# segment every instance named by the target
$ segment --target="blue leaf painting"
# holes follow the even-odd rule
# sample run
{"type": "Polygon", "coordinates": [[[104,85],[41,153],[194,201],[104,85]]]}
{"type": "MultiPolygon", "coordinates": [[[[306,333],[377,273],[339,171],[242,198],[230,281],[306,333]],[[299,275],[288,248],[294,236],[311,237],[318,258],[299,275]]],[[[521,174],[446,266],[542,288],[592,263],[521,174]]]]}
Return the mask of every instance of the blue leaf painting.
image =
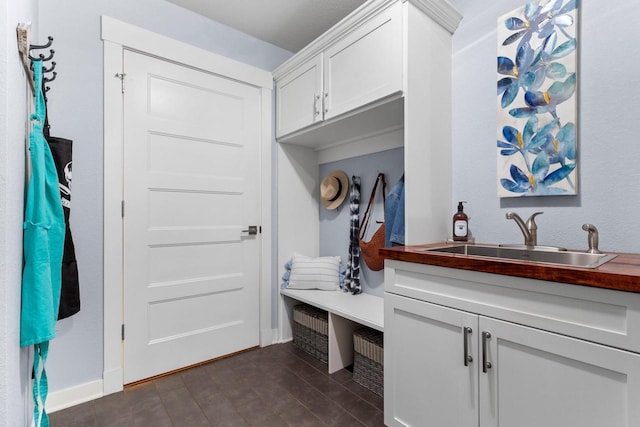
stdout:
{"type": "Polygon", "coordinates": [[[505,197],[575,195],[577,191],[577,110],[576,106],[577,76],[577,34],[578,0],[533,0],[522,7],[504,15],[498,19],[497,92],[498,121],[497,126],[498,136],[496,144],[498,160],[498,196],[505,197]]]}

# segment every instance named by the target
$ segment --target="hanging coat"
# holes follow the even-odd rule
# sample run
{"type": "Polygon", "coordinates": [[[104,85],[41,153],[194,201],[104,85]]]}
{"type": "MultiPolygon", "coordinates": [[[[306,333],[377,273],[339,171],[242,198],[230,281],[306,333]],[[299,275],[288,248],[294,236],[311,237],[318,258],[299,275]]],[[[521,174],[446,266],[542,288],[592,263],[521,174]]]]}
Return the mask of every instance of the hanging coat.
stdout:
{"type": "Polygon", "coordinates": [[[55,326],[58,315],[61,284],[61,269],[65,230],[64,216],[59,192],[56,168],[49,148],[43,134],[43,125],[45,117],[45,108],[42,90],[42,61],[34,61],[33,66],[35,85],[35,113],[31,118],[33,122],[29,140],[29,148],[32,170],[27,191],[24,228],[24,263],[22,288],[20,346],[34,345],[33,391],[34,405],[34,422],[37,427],[46,427],[50,424],[44,408],[48,390],[47,376],[44,368],[48,352],[48,342],[55,337],[55,326]]]}
{"type": "Polygon", "coordinates": [[[72,141],[68,139],[48,136],[46,131],[45,136],[50,148],[57,171],[61,200],[63,208],[66,231],[65,229],[64,249],[62,261],[62,277],[60,301],[58,319],[59,320],[69,317],[80,311],[80,299],[78,273],[77,264],[74,245],[69,223],[71,200],[71,183],[72,153],[72,141]]]}
{"type": "Polygon", "coordinates": [[[404,182],[404,173],[399,181],[395,184],[387,197],[387,202],[385,206],[385,247],[404,245],[405,241],[405,209],[404,182]]]}

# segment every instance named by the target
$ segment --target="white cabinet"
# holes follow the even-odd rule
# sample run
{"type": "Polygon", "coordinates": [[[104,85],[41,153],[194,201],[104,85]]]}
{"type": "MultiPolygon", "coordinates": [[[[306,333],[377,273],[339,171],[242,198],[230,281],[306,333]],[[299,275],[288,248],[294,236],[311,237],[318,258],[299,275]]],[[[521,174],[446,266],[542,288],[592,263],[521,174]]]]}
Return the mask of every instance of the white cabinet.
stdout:
{"type": "Polygon", "coordinates": [[[629,402],[640,402],[640,355],[626,351],[511,323],[479,316],[480,341],[479,368],[480,426],[557,427],[628,427],[640,425],[640,412],[635,404],[629,402]],[[481,368],[483,361],[492,364],[485,374],[481,368]],[[486,345],[486,358],[483,357],[482,344],[486,345]]]}
{"type": "Polygon", "coordinates": [[[467,350],[469,355],[477,356],[477,316],[401,296],[385,294],[385,364],[384,371],[385,423],[389,425],[456,427],[478,425],[478,372],[474,360],[464,365],[464,339],[467,338],[467,350]],[[464,328],[470,328],[471,332],[465,337],[464,328]]]}
{"type": "MultiPolygon", "coordinates": [[[[386,283],[385,304],[385,424],[392,426],[446,426],[591,427],[628,427],[640,425],[640,408],[632,403],[640,400],[640,354],[583,339],[579,339],[519,323],[529,315],[535,325],[537,315],[544,316],[541,293],[546,295],[557,294],[556,298],[575,298],[576,304],[595,309],[594,318],[602,315],[592,301],[601,301],[611,316],[611,303],[617,301],[630,320],[637,315],[640,295],[606,290],[614,295],[602,298],[601,290],[537,281],[543,288],[542,293],[535,289],[528,294],[530,298],[518,301],[518,293],[503,289],[509,298],[486,305],[480,297],[474,302],[474,296],[483,290],[489,291],[490,278],[497,278],[500,288],[507,288],[497,275],[467,272],[461,276],[453,269],[408,266],[404,263],[390,262],[385,274],[392,283],[386,283]],[[449,307],[426,301],[439,299],[449,307]],[[413,293],[410,297],[388,292],[413,293]],[[479,274],[478,283],[468,280],[479,274]],[[500,316],[514,321],[499,320],[500,316]]],[[[516,285],[512,289],[521,290],[523,298],[527,289],[516,285]]],[[[567,304],[567,311],[575,309],[567,304]]]]}
{"type": "Polygon", "coordinates": [[[324,119],[327,120],[402,90],[402,62],[401,3],[396,3],[327,48],[324,53],[324,119]]]}
{"type": "Polygon", "coordinates": [[[276,132],[278,136],[288,134],[294,131],[302,129],[322,119],[322,98],[323,94],[322,77],[322,54],[318,54],[276,82],[276,132]]]}
{"type": "Polygon", "coordinates": [[[360,23],[302,64],[291,67],[282,75],[276,72],[276,136],[279,138],[303,129],[317,122],[331,119],[385,97],[402,91],[402,4],[398,2],[360,23]]]}

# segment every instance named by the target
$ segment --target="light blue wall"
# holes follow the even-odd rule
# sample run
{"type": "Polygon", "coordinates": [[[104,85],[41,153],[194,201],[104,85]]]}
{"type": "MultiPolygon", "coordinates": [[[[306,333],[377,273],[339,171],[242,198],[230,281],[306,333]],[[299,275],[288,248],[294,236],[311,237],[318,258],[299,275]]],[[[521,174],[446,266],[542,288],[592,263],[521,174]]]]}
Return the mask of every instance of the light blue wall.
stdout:
{"type": "Polygon", "coordinates": [[[19,347],[20,321],[22,254],[22,232],[25,177],[25,141],[29,112],[27,81],[18,53],[15,29],[18,23],[32,23],[32,43],[39,43],[38,30],[38,9],[37,0],[14,1],[10,0],[0,0],[0,274],[0,426],[27,426],[31,417],[28,407],[30,401],[29,384],[30,366],[28,362],[29,349],[19,347]]]}
{"type": "Polygon", "coordinates": [[[55,391],[101,379],[103,367],[103,176],[103,112],[102,79],[103,70],[100,16],[106,15],[249,64],[267,70],[272,70],[290,56],[289,52],[161,0],[42,0],[40,4],[40,34],[54,36],[58,77],[50,86],[49,106],[52,135],[74,139],[74,167],[71,224],[78,262],[81,291],[81,312],[71,318],[58,322],[58,336],[52,343],[48,367],[50,390],[55,391]]]}
{"type": "Polygon", "coordinates": [[[640,60],[636,45],[640,35],[640,27],[633,24],[640,20],[640,4],[636,2],[607,2],[592,0],[581,0],[579,48],[578,104],[579,196],[532,197],[521,199],[499,199],[496,194],[496,35],[497,17],[525,4],[524,0],[496,0],[491,2],[471,0],[451,0],[464,16],[453,38],[453,200],[469,201],[465,208],[470,218],[470,229],[480,242],[522,242],[522,235],[513,222],[505,220],[505,212],[512,210],[527,216],[537,210],[546,212],[537,218],[539,243],[586,250],[588,238],[580,226],[586,222],[594,223],[600,231],[600,248],[609,251],[640,252],[640,229],[637,225],[637,218],[640,213],[640,146],[638,139],[637,125],[640,114],[640,60]]]}
{"type": "MultiPolygon", "coordinates": [[[[404,170],[404,150],[400,148],[320,165],[319,174],[321,180],[333,170],[343,170],[351,180],[351,176],[355,175],[361,177],[361,190],[360,219],[364,215],[378,172],[384,173],[387,183],[387,194],[402,175],[404,170]]],[[[320,256],[331,256],[340,255],[346,268],[349,243],[350,221],[349,196],[337,210],[328,210],[320,204],[320,256]]],[[[361,281],[363,292],[383,296],[383,271],[371,271],[361,258],[361,281]]],[[[379,191],[373,219],[383,220],[384,216],[381,197],[379,191]]]]}

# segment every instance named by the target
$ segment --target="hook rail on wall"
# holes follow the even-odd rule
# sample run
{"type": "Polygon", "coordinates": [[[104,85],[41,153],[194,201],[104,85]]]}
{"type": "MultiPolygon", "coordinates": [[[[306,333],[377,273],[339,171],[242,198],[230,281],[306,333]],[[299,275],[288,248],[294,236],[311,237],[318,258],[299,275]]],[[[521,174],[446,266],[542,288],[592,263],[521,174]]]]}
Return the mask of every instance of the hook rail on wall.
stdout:
{"type": "Polygon", "coordinates": [[[53,44],[53,37],[49,36],[47,44],[41,45],[30,44],[28,58],[31,62],[38,61],[43,62],[43,82],[42,80],[45,104],[47,101],[47,93],[51,88],[46,84],[56,79],[57,74],[54,70],[56,66],[56,62],[52,60],[55,54],[55,50],[49,49],[48,55],[40,53],[36,56],[32,55],[31,51],[36,50],[48,49],[53,44]],[[50,67],[45,67],[44,62],[52,61],[50,67]],[[46,75],[50,73],[50,76],[46,75]]]}
{"type": "MultiPolygon", "coordinates": [[[[32,66],[33,62],[38,61],[43,62],[43,67],[42,91],[44,96],[45,108],[48,100],[47,94],[50,90],[49,83],[55,80],[57,76],[56,67],[56,62],[52,60],[55,54],[54,49],[49,49],[48,55],[41,53],[32,53],[32,51],[47,49],[51,47],[53,43],[53,37],[49,36],[47,42],[41,45],[30,44],[30,24],[21,23],[16,27],[18,43],[18,48],[23,65],[28,76],[31,89],[35,92],[33,77],[32,66]],[[51,65],[47,67],[44,63],[51,61],[51,65]]],[[[50,126],[48,120],[48,114],[45,113],[44,133],[48,138],[50,126]]]]}
{"type": "Polygon", "coordinates": [[[48,56],[42,53],[34,54],[30,51],[46,49],[52,46],[54,38],[48,35],[47,43],[40,45],[30,44],[30,24],[26,23],[19,23],[16,29],[17,33],[18,48],[25,72],[29,75],[29,80],[32,90],[34,90],[32,67],[32,61],[38,61],[47,62],[51,61],[51,65],[47,68],[43,63],[43,91],[45,95],[45,103],[47,100],[46,94],[51,88],[45,84],[54,81],[58,73],[54,70],[56,66],[56,62],[52,60],[55,54],[54,49],[49,49],[48,56]],[[51,73],[50,77],[46,74],[51,73]]]}
{"type": "Polygon", "coordinates": [[[32,91],[36,91],[35,90],[33,79],[33,75],[30,68],[29,53],[29,49],[30,45],[29,41],[30,37],[30,24],[26,23],[19,23],[16,29],[17,37],[18,49],[20,56],[25,72],[29,78],[28,78],[32,91]]]}

